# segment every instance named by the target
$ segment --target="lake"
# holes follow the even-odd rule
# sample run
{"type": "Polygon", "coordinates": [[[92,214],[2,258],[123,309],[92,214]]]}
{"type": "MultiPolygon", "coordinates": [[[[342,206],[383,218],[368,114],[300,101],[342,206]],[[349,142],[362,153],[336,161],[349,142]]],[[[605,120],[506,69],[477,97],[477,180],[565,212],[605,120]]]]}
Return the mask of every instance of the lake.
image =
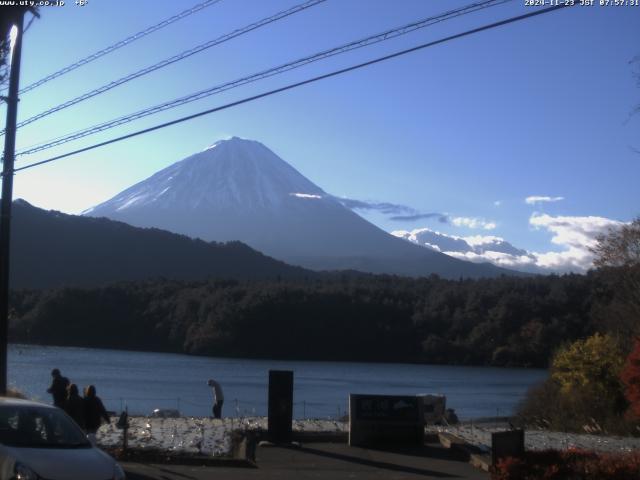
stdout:
{"type": "Polygon", "coordinates": [[[199,357],[177,354],[138,352],[86,348],[25,345],[9,345],[8,377],[11,384],[32,398],[51,403],[51,397],[46,392],[51,380],[50,372],[55,367],[81,388],[93,383],[108,409],[119,412],[126,406],[131,414],[148,414],[155,408],[176,408],[186,416],[211,416],[212,392],[205,382],[212,377],[222,384],[225,396],[223,416],[267,415],[268,370],[294,370],[294,418],[334,418],[346,414],[349,393],[403,394],[440,393],[447,395],[447,406],[455,409],[460,418],[472,418],[510,415],[529,387],[547,377],[547,370],[378,363],[286,361],[199,357]]]}

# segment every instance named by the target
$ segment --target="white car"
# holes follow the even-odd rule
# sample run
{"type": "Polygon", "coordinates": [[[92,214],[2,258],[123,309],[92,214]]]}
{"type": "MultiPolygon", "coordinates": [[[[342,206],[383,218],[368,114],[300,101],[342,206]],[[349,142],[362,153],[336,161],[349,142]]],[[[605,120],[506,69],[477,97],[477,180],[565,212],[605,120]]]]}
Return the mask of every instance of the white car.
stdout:
{"type": "Polygon", "coordinates": [[[65,412],[58,408],[37,402],[12,398],[0,397],[0,480],[125,480],[125,475],[122,469],[113,458],[91,444],[82,430],[65,412]]]}

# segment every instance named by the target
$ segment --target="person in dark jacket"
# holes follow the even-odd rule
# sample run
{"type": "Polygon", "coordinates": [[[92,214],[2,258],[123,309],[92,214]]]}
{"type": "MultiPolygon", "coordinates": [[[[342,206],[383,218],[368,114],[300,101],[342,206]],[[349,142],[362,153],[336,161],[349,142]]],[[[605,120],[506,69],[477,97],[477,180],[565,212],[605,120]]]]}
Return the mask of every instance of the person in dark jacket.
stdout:
{"type": "Polygon", "coordinates": [[[79,395],[78,387],[74,384],[70,384],[67,389],[68,392],[66,401],[64,405],[64,410],[80,427],[85,428],[85,409],[84,400],[79,395]]]}
{"type": "Polygon", "coordinates": [[[70,382],[67,378],[62,376],[59,369],[56,368],[51,371],[52,383],[47,392],[51,394],[53,398],[53,404],[57,407],[62,408],[64,407],[67,395],[67,388],[70,382]]]}
{"type": "Polygon", "coordinates": [[[224,400],[224,396],[223,391],[221,385],[216,381],[212,379],[208,380],[208,384],[212,389],[214,400],[214,404],[212,410],[214,418],[221,419],[221,413],[224,400]]]}
{"type": "Polygon", "coordinates": [[[101,424],[101,420],[104,419],[106,423],[110,423],[110,418],[100,398],[96,394],[96,389],[94,385],[90,385],[85,388],[84,397],[85,423],[85,429],[88,434],[95,435],[101,424]]]}

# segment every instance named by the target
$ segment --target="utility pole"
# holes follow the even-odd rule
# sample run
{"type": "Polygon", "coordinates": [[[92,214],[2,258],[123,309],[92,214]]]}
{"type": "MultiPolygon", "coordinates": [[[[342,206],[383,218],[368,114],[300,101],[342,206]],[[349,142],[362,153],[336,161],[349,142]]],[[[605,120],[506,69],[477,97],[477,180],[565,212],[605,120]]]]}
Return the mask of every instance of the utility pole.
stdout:
{"type": "Polygon", "coordinates": [[[2,196],[0,206],[0,395],[5,395],[7,391],[8,344],[9,284],[10,232],[15,152],[16,129],[22,40],[24,11],[15,9],[15,22],[16,30],[15,42],[12,48],[8,96],[6,100],[7,104],[7,111],[5,131],[5,140],[2,177],[2,196]]]}

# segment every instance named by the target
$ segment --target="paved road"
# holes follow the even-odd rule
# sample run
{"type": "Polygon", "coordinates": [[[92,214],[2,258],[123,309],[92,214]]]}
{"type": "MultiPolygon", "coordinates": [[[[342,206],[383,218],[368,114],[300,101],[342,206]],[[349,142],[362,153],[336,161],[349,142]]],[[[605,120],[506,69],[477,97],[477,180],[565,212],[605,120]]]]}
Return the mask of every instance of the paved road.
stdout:
{"type": "Polygon", "coordinates": [[[130,480],[199,480],[222,478],[234,480],[243,479],[269,480],[344,479],[356,480],[453,479],[488,480],[488,474],[471,466],[453,452],[436,445],[427,445],[423,448],[408,452],[392,452],[350,447],[343,443],[308,443],[299,448],[273,447],[257,447],[256,456],[257,468],[211,467],[156,465],[144,465],[132,463],[122,463],[130,480]]]}

